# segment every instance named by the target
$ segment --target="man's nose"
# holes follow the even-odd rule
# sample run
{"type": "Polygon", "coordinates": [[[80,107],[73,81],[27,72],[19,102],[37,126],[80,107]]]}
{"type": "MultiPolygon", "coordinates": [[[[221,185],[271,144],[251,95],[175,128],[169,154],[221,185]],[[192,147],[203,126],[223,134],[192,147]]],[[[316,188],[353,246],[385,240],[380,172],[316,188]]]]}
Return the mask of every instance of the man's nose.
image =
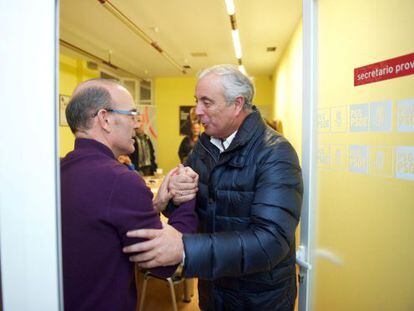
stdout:
{"type": "Polygon", "coordinates": [[[196,107],[195,112],[197,116],[199,116],[203,114],[203,112],[202,103],[201,105],[198,101],[196,104],[196,107]]]}

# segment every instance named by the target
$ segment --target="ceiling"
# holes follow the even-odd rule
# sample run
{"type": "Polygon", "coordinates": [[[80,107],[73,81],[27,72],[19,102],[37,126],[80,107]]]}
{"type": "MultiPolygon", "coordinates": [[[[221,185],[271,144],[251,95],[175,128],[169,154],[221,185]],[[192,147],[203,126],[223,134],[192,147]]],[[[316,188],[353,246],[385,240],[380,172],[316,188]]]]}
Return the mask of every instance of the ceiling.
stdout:
{"type": "MultiPolygon", "coordinates": [[[[194,75],[198,70],[215,64],[226,63],[238,64],[233,51],[230,20],[227,14],[224,0],[110,0],[111,3],[130,19],[148,35],[181,66],[187,65],[191,66],[186,75],[194,75]],[[207,53],[202,57],[192,56],[192,53],[207,53]]],[[[111,63],[130,72],[139,77],[146,78],[165,76],[177,76],[184,75],[165,58],[112,14],[97,0],[60,0],[60,38],[106,61],[110,59],[111,63]]],[[[235,0],[236,16],[243,54],[242,61],[249,75],[271,75],[278,60],[301,17],[301,0],[235,0]],[[267,47],[277,46],[276,52],[266,52],[267,47]]],[[[68,49],[62,48],[64,54],[68,49]]]]}

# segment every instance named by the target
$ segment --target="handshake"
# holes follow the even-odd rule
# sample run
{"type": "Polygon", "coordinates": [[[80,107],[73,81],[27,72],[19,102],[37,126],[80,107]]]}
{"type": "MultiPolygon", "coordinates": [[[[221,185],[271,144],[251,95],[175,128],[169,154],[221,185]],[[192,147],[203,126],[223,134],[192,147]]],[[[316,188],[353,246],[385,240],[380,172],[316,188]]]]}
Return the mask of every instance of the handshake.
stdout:
{"type": "Polygon", "coordinates": [[[165,177],[160,187],[156,196],[153,201],[154,209],[158,212],[162,212],[165,208],[171,199],[175,205],[179,205],[185,202],[192,200],[196,196],[198,189],[198,174],[189,167],[184,167],[181,163],[179,166],[171,170],[165,177]]]}

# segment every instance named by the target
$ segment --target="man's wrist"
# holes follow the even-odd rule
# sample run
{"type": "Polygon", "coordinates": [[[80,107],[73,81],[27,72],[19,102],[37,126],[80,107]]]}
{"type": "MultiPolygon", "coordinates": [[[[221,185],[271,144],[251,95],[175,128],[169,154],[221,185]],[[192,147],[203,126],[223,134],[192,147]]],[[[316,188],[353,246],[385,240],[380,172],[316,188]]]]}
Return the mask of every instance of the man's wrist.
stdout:
{"type": "Polygon", "coordinates": [[[153,205],[155,210],[159,212],[162,212],[165,208],[167,206],[168,202],[163,202],[162,199],[161,201],[157,195],[153,200],[153,205]]]}

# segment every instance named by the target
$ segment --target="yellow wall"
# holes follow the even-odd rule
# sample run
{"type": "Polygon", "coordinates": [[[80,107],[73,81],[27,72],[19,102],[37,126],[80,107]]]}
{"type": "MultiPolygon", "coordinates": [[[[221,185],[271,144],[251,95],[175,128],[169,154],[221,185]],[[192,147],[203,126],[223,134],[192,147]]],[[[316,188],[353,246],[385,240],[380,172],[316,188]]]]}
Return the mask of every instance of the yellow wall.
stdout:
{"type": "MultiPolygon", "coordinates": [[[[61,54],[60,53],[59,66],[59,95],[65,95],[70,96],[77,84],[88,79],[95,78],[99,76],[99,72],[91,70],[86,67],[86,61],[77,59],[61,54]]],[[[69,151],[73,150],[74,144],[74,136],[70,130],[69,126],[59,126],[59,156],[64,157],[69,151]]]]}
{"type": "Polygon", "coordinates": [[[255,90],[255,96],[252,102],[257,106],[261,113],[264,118],[271,120],[272,118],[272,108],[274,100],[274,93],[273,95],[274,84],[272,76],[258,76],[254,78],[255,90]]]}
{"type": "MultiPolygon", "coordinates": [[[[194,96],[196,81],[196,77],[165,77],[155,79],[155,102],[157,109],[158,148],[158,166],[164,169],[165,172],[179,164],[178,151],[179,145],[183,137],[179,135],[179,105],[195,105],[194,96]]],[[[268,77],[260,76],[254,78],[256,89],[256,95],[253,102],[266,112],[273,102],[273,87],[272,80],[268,77]]]]}
{"type": "Polygon", "coordinates": [[[282,121],[284,135],[292,144],[296,150],[299,157],[301,157],[302,129],[302,50],[302,23],[298,24],[280,60],[274,73],[274,95],[275,101],[272,118],[277,119],[282,121]]]}
{"type": "MultiPolygon", "coordinates": [[[[414,233],[414,181],[399,179],[395,177],[395,146],[414,146],[414,132],[401,133],[396,130],[396,102],[402,99],[414,98],[414,75],[353,87],[353,73],[355,68],[414,52],[413,30],[414,26],[414,2],[410,0],[389,1],[385,0],[368,1],[350,0],[319,0],[318,4],[319,50],[318,56],[319,88],[319,112],[321,116],[327,111],[326,118],[330,119],[329,112],[344,108],[345,131],[323,130],[321,121],[319,138],[318,203],[317,223],[318,229],[315,268],[316,277],[314,310],[322,311],[373,310],[414,310],[414,301],[412,296],[414,292],[414,250],[411,246],[414,233]],[[375,132],[371,130],[360,132],[350,132],[349,113],[350,105],[368,103],[391,100],[393,107],[393,125],[391,131],[375,132]],[[357,173],[349,170],[351,160],[348,147],[352,145],[368,146],[368,155],[368,173],[357,173]],[[384,157],[384,170],[378,170],[372,157],[377,147],[391,152],[384,157]],[[339,164],[331,151],[342,145],[344,166],[339,164]],[[331,262],[332,255],[342,262],[331,262]]],[[[357,162],[360,166],[367,162],[362,160],[357,162]]],[[[331,129],[335,123],[331,118],[331,129]]]]}
{"type": "Polygon", "coordinates": [[[179,145],[183,137],[179,135],[179,106],[195,104],[194,97],[194,91],[196,80],[194,77],[167,77],[165,78],[157,78],[154,80],[155,102],[157,109],[158,148],[158,157],[157,162],[159,167],[164,169],[164,173],[168,171],[179,164],[178,151],[179,145]]]}

